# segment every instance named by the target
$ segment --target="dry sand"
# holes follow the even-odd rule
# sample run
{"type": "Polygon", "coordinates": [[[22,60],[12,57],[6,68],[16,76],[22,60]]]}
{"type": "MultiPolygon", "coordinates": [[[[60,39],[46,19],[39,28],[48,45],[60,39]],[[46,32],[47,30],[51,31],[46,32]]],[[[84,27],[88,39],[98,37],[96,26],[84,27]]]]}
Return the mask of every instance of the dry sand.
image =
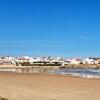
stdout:
{"type": "Polygon", "coordinates": [[[87,79],[71,77],[63,76],[59,75],[55,75],[37,74],[18,74],[4,73],[0,73],[0,96],[6,97],[10,100],[100,100],[100,80],[94,79],[87,79]]]}

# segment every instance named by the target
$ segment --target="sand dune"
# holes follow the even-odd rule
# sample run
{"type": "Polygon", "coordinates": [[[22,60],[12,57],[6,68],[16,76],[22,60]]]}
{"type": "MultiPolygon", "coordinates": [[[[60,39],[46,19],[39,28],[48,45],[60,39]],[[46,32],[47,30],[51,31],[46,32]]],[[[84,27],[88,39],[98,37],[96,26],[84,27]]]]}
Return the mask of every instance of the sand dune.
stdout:
{"type": "Polygon", "coordinates": [[[6,97],[10,100],[100,100],[100,80],[98,79],[85,79],[72,77],[68,77],[59,75],[55,75],[39,74],[20,74],[4,73],[0,73],[0,95],[4,97],[6,97]]]}

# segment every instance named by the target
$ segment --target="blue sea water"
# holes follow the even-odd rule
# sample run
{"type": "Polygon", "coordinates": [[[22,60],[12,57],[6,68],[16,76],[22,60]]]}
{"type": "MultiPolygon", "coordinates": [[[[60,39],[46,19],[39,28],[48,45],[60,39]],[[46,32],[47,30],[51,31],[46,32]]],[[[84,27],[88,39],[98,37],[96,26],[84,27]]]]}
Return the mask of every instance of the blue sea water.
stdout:
{"type": "Polygon", "coordinates": [[[67,75],[80,77],[85,78],[100,78],[100,69],[69,69],[65,68],[63,69],[59,69],[51,71],[50,73],[55,74],[67,75]]]}

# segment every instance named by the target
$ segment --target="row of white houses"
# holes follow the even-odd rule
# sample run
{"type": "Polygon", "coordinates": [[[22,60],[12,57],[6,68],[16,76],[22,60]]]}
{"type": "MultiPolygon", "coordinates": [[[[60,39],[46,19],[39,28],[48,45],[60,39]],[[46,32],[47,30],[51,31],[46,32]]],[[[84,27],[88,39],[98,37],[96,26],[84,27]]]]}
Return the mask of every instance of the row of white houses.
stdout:
{"type": "Polygon", "coordinates": [[[17,57],[3,56],[5,57],[0,57],[0,64],[16,64],[16,61],[18,63],[27,62],[31,63],[31,64],[35,62],[50,62],[48,63],[58,62],[62,64],[62,65],[67,64],[99,64],[100,62],[100,58],[89,58],[91,57],[83,59],[75,58],[67,59],[69,58],[55,57],[33,57],[25,56],[21,57],[17,57]]]}

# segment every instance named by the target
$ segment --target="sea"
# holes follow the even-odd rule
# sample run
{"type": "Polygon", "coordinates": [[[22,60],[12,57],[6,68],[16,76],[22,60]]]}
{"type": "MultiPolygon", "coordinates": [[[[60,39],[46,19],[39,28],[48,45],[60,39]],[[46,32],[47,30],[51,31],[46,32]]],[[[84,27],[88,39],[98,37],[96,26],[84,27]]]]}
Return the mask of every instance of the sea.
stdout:
{"type": "Polygon", "coordinates": [[[67,75],[72,76],[85,78],[96,78],[100,79],[100,69],[73,69],[69,68],[71,69],[65,68],[61,69],[60,69],[49,71],[50,74],[59,74],[69,76],[67,75]]]}
{"type": "Polygon", "coordinates": [[[23,68],[19,67],[20,68],[16,67],[2,67],[1,69],[0,67],[0,72],[7,72],[22,73],[43,73],[54,74],[58,74],[68,76],[68,75],[71,76],[79,77],[86,78],[96,78],[100,79],[100,69],[93,69],[87,68],[83,69],[75,68],[66,68],[58,69],[52,70],[54,69],[48,70],[44,69],[46,68],[36,67],[21,67],[23,68]]]}

